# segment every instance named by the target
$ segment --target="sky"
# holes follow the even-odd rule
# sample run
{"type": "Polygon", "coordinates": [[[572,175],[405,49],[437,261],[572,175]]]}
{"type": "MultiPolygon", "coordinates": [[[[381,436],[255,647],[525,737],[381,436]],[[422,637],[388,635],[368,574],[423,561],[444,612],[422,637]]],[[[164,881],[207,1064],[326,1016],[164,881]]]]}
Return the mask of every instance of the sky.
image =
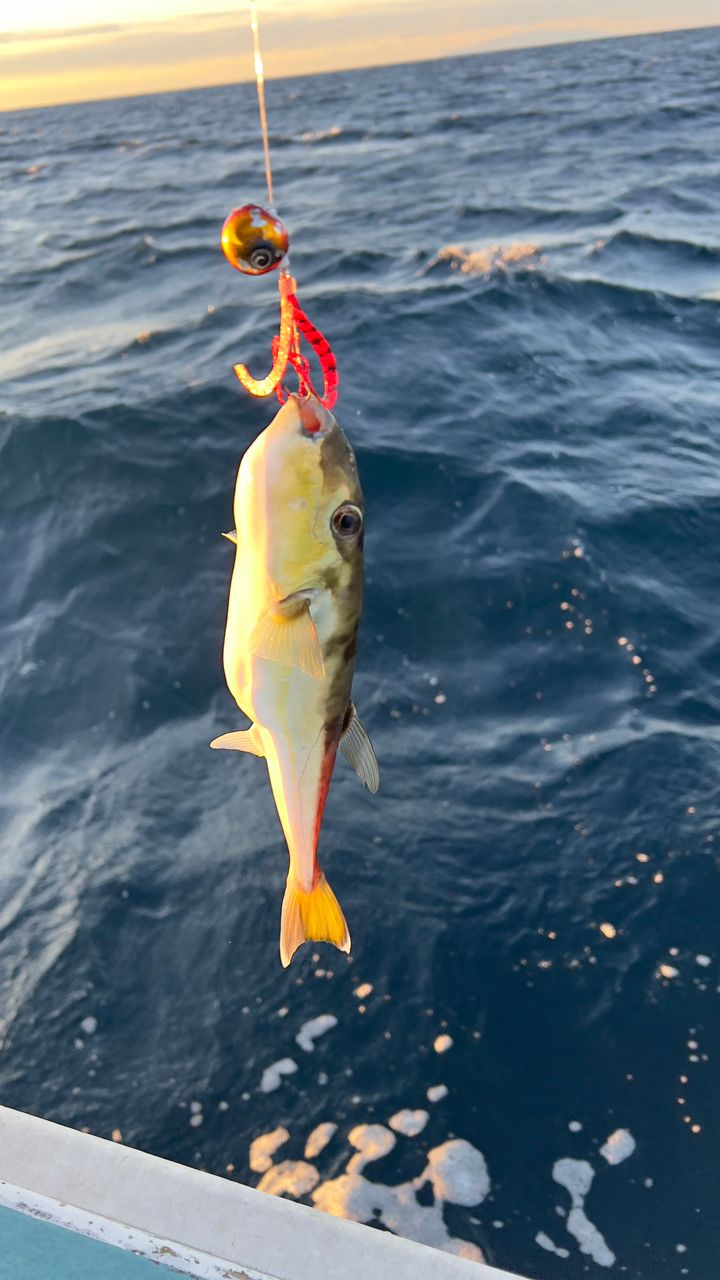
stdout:
{"type": "MultiPolygon", "coordinates": [[[[253,78],[247,0],[105,0],[2,0],[0,7],[0,110],[37,106],[230,83],[253,78]]],[[[259,0],[258,9],[267,78],[575,40],[713,25],[719,21],[718,0],[602,0],[597,6],[578,0],[259,0]]]]}

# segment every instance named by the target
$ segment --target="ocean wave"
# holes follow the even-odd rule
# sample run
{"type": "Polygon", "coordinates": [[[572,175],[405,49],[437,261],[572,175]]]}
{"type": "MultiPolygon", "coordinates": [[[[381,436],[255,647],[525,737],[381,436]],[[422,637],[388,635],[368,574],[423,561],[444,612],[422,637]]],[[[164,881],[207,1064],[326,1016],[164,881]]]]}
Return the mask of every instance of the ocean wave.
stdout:
{"type": "Polygon", "coordinates": [[[590,226],[609,224],[626,216],[626,208],[619,202],[592,201],[582,202],[577,199],[571,202],[567,200],[555,205],[528,202],[519,200],[513,205],[498,205],[494,203],[465,202],[458,206],[457,213],[463,219],[491,220],[503,224],[539,226],[560,224],[569,230],[586,229],[590,226]]]}
{"type": "Polygon", "coordinates": [[[307,131],[299,135],[297,140],[306,143],[314,143],[329,140],[343,136],[344,131],[341,127],[336,125],[324,130],[307,131]]]}
{"type": "Polygon", "coordinates": [[[461,275],[500,280],[503,276],[534,281],[533,287],[543,289],[549,300],[560,292],[572,296],[579,307],[595,306],[615,290],[617,297],[627,297],[629,311],[664,312],[692,299],[707,307],[713,307],[720,290],[720,274],[714,280],[707,275],[708,267],[720,267],[720,251],[703,245],[659,239],[646,234],[622,232],[586,242],[560,235],[552,239],[546,236],[543,242],[495,244],[475,248],[459,245],[444,246],[429,263],[421,267],[421,275],[431,275],[444,268],[461,275]]]}
{"type": "Polygon", "coordinates": [[[697,263],[704,268],[710,265],[720,265],[720,243],[715,245],[684,239],[675,239],[635,230],[623,229],[591,243],[587,251],[589,256],[608,256],[613,253],[632,253],[637,250],[642,254],[663,256],[674,269],[697,263]]]}

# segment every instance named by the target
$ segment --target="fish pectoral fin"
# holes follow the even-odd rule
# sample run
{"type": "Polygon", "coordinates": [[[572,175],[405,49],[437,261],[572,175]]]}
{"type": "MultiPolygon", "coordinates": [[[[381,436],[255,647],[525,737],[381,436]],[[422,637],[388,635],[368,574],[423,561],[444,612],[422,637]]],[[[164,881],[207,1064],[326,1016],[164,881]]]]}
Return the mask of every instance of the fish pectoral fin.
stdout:
{"type": "Polygon", "coordinates": [[[379,769],[375,753],[369,737],[358,716],[354,704],[350,702],[346,716],[346,724],[339,741],[339,750],[355,770],[362,782],[372,793],[376,793],[379,787],[379,769]]]}
{"type": "Polygon", "coordinates": [[[237,547],[237,533],[234,529],[228,532],[224,532],[220,535],[229,541],[237,547]]]}
{"type": "Polygon", "coordinates": [[[248,752],[262,758],[265,754],[260,736],[254,724],[248,730],[242,731],[229,732],[214,739],[209,745],[214,749],[225,749],[248,752]]]}
{"type": "Polygon", "coordinates": [[[315,679],[322,679],[326,672],[319,640],[310,612],[309,602],[305,599],[288,598],[261,615],[250,638],[250,650],[257,656],[300,669],[315,679]]]}

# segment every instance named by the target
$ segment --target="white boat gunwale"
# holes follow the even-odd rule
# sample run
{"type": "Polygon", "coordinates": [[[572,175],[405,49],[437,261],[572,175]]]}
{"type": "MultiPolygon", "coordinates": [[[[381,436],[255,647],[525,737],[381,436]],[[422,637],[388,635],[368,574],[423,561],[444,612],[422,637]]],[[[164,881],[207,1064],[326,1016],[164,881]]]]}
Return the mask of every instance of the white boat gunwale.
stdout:
{"type": "Polygon", "coordinates": [[[0,1204],[86,1236],[144,1256],[172,1271],[206,1280],[354,1280],[367,1280],[368,1274],[402,1280],[523,1280],[517,1276],[334,1216],[153,1155],[0,1106],[0,1204]]]}

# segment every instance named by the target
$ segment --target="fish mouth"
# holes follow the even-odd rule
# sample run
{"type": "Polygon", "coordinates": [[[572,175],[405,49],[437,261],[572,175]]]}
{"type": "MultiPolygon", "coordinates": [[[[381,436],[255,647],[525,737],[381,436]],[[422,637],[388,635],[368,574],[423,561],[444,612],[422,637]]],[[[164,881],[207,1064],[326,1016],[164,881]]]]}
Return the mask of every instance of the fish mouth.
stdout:
{"type": "Polygon", "coordinates": [[[325,408],[315,395],[308,393],[304,395],[294,393],[288,398],[295,402],[300,419],[300,430],[302,435],[311,438],[319,438],[328,435],[336,424],[336,420],[330,411],[325,408]]]}

